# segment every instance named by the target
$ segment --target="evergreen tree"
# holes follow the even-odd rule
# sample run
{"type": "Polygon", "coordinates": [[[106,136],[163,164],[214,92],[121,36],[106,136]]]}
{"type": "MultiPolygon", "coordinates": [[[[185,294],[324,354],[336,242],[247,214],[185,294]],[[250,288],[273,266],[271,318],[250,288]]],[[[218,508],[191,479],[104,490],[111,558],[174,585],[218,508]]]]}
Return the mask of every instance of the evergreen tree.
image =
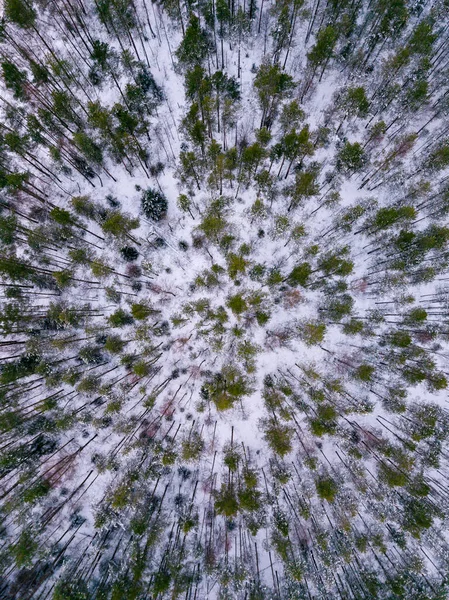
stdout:
{"type": "Polygon", "coordinates": [[[142,195],[141,202],[143,211],[146,217],[155,221],[159,221],[165,218],[168,206],[167,198],[160,192],[149,187],[142,195]]]}

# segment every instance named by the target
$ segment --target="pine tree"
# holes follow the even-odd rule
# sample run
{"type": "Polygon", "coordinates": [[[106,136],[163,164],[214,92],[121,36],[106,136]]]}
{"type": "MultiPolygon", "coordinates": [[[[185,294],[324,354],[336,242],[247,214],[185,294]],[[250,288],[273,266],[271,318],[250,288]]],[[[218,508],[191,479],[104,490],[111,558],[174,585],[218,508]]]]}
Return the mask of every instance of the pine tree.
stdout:
{"type": "Polygon", "coordinates": [[[291,76],[281,70],[278,65],[271,64],[268,60],[264,60],[258,70],[254,81],[254,85],[257,91],[259,100],[262,110],[261,127],[266,127],[270,130],[278,110],[279,104],[283,99],[290,96],[295,85],[291,76]]]}
{"type": "Polygon", "coordinates": [[[149,187],[142,195],[141,199],[142,209],[146,217],[155,221],[159,221],[165,218],[167,213],[168,205],[166,197],[160,192],[149,187]]]}
{"type": "Polygon", "coordinates": [[[122,248],[121,247],[120,252],[122,256],[126,262],[132,262],[136,260],[138,258],[139,254],[138,250],[136,248],[128,246],[126,246],[122,248]]]}
{"type": "Polygon", "coordinates": [[[33,26],[36,19],[36,13],[32,2],[26,2],[23,0],[5,0],[4,8],[6,19],[25,29],[33,26]]]}
{"type": "Polygon", "coordinates": [[[25,71],[21,71],[16,65],[8,61],[2,61],[1,65],[2,67],[2,72],[4,81],[7,88],[13,90],[14,97],[21,100],[25,100],[26,96],[25,85],[27,81],[27,76],[25,71]]]}
{"type": "Polygon", "coordinates": [[[201,29],[199,19],[195,15],[191,15],[184,37],[176,52],[177,59],[183,68],[191,68],[197,65],[201,65],[206,59],[210,43],[206,30],[201,29]]]}

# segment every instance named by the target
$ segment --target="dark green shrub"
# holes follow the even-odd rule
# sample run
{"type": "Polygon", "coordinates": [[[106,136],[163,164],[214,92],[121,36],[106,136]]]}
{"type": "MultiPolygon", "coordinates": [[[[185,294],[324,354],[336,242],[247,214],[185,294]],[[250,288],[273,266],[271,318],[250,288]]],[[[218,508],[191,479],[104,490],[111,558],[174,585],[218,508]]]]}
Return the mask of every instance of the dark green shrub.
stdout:
{"type": "Polygon", "coordinates": [[[139,255],[139,253],[136,248],[128,246],[126,246],[122,248],[121,247],[120,252],[123,258],[126,262],[131,262],[135,260],[136,260],[139,255]]]}
{"type": "Polygon", "coordinates": [[[333,502],[338,491],[338,487],[335,481],[330,477],[322,477],[315,482],[317,493],[319,497],[328,501],[329,502],[333,502]]]}
{"type": "Polygon", "coordinates": [[[133,321],[133,317],[122,309],[120,308],[109,316],[108,321],[112,327],[120,327],[131,324],[133,321]]]}
{"type": "Polygon", "coordinates": [[[155,221],[159,221],[166,217],[168,206],[167,198],[159,191],[151,188],[148,188],[143,194],[141,200],[142,209],[146,217],[155,221]]]}

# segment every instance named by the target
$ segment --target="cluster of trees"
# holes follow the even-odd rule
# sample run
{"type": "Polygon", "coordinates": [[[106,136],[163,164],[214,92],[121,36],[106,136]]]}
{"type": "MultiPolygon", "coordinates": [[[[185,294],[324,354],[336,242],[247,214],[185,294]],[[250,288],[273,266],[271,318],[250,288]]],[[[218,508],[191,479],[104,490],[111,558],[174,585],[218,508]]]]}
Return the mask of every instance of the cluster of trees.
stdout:
{"type": "Polygon", "coordinates": [[[418,3],[406,0],[361,2],[193,0],[102,0],[87,2],[5,0],[0,30],[0,332],[0,531],[0,597],[66,600],[162,598],[321,599],[437,600],[448,596],[448,546],[444,529],[449,509],[446,486],[449,422],[446,407],[449,238],[449,129],[447,125],[448,9],[444,2],[418,3]]]}

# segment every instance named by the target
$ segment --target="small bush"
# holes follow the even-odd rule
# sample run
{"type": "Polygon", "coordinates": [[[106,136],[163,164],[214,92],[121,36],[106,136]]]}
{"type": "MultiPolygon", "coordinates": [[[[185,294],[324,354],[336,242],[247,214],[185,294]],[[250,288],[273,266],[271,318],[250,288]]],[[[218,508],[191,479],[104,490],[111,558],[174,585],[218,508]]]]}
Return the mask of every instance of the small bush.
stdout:
{"type": "Polygon", "coordinates": [[[255,315],[256,317],[257,322],[259,326],[263,326],[269,321],[270,317],[270,313],[268,312],[261,311],[257,311],[255,315]]]}

